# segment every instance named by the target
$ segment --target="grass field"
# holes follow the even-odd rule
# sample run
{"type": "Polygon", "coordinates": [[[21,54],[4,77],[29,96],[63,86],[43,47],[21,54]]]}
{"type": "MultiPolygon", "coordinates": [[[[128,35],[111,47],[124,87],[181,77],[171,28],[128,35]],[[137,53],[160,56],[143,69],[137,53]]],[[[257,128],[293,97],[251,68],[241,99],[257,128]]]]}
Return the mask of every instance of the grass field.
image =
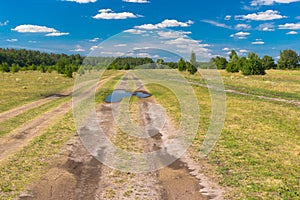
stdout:
{"type": "Polygon", "coordinates": [[[14,74],[10,73],[4,73],[0,74],[0,82],[1,86],[0,95],[1,96],[0,103],[0,112],[2,112],[29,102],[40,99],[52,94],[60,92],[67,88],[73,86],[74,80],[63,76],[54,72],[52,73],[41,73],[37,71],[25,71],[23,72],[19,72],[14,74]]]}
{"type": "MultiPolygon", "coordinates": [[[[300,199],[300,122],[299,107],[283,103],[274,102],[257,98],[235,94],[227,94],[227,109],[225,125],[220,138],[215,148],[208,157],[210,168],[214,169],[215,173],[219,180],[220,184],[228,188],[227,195],[229,199],[300,199]]],[[[274,92],[278,95],[281,91],[285,93],[284,98],[289,96],[295,99],[299,100],[297,92],[300,87],[300,81],[299,71],[268,71],[268,75],[264,77],[253,76],[245,77],[239,74],[232,75],[225,72],[221,72],[226,88],[237,85],[234,89],[247,88],[249,92],[256,94],[258,89],[266,96],[274,92]],[[275,86],[262,83],[272,80],[275,86]]],[[[198,98],[201,111],[200,125],[198,134],[191,148],[196,158],[209,125],[211,110],[211,105],[209,93],[207,89],[202,87],[193,86],[198,98]]],[[[158,102],[162,104],[170,114],[177,112],[178,108],[174,107],[175,96],[169,95],[167,100],[162,94],[168,92],[165,88],[157,86],[147,86],[158,102]]],[[[199,75],[187,75],[189,79],[195,82],[201,82],[203,81],[199,75]]]]}
{"type": "MultiPolygon", "coordinates": [[[[300,107],[282,102],[277,102],[261,99],[254,96],[249,96],[227,93],[227,106],[226,121],[218,143],[205,161],[211,175],[215,176],[219,183],[226,188],[226,196],[230,199],[300,199],[300,107]]],[[[30,144],[0,164],[0,199],[12,199],[29,184],[40,178],[45,170],[50,166],[52,160],[65,144],[75,133],[75,129],[71,112],[58,119],[39,136],[33,139],[30,144]]],[[[68,79],[56,74],[44,74],[37,72],[22,72],[14,74],[4,74],[4,82],[1,78],[4,87],[0,88],[1,96],[1,112],[32,101],[39,99],[43,96],[68,88],[73,84],[74,79],[68,79]]],[[[297,100],[299,101],[300,71],[272,71],[267,71],[267,76],[253,76],[245,77],[240,74],[231,74],[221,71],[226,88],[253,94],[297,100]]],[[[198,132],[190,149],[194,158],[198,158],[200,148],[210,123],[211,109],[210,95],[207,88],[193,84],[193,88],[198,99],[201,113],[198,132]]],[[[66,98],[56,100],[32,109],[1,123],[0,135],[5,135],[30,120],[70,99],[66,98]]],[[[156,84],[145,85],[157,102],[164,106],[171,120],[176,124],[180,121],[179,105],[175,95],[167,89],[156,84]]],[[[122,76],[122,72],[107,71],[103,78],[116,76],[101,86],[96,96],[96,103],[102,103],[107,95],[113,91],[113,87],[122,76]]],[[[120,133],[114,142],[121,147],[134,151],[138,149],[132,140],[125,142],[131,146],[122,146],[122,140],[130,138],[120,133]]],[[[137,99],[131,99],[131,117],[136,120],[137,104],[137,99]]],[[[192,75],[184,74],[191,82],[204,83],[203,79],[198,75],[192,75]]]]}
{"type": "MultiPolygon", "coordinates": [[[[39,136],[33,139],[30,144],[0,164],[0,199],[13,199],[31,183],[39,179],[44,174],[48,167],[52,165],[52,161],[69,139],[73,136],[76,131],[73,120],[74,119],[71,111],[62,117],[57,119],[52,126],[48,128],[39,136]]],[[[100,88],[96,94],[96,99],[98,103],[102,103],[109,92],[113,90],[113,86],[115,85],[122,75],[122,73],[116,72],[117,77],[107,82],[100,88]]],[[[38,108],[31,110],[8,121],[4,121],[6,133],[13,129],[8,126],[17,119],[20,120],[30,113],[34,116],[36,113],[40,114],[45,111],[39,107],[38,108]]],[[[58,101],[66,101],[66,99],[61,99],[48,105],[51,107],[61,102],[58,101]]],[[[111,76],[114,72],[107,72],[107,76],[111,76]]],[[[15,127],[18,125],[13,125],[11,126],[15,127]]]]}

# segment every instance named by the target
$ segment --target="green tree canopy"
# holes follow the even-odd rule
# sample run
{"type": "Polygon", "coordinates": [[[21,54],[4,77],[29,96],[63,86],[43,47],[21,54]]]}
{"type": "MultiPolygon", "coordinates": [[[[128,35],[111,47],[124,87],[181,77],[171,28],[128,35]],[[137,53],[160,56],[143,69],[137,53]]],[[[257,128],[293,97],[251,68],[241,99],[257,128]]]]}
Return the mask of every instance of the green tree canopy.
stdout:
{"type": "Polygon", "coordinates": [[[280,52],[280,58],[279,58],[277,67],[280,69],[293,69],[298,67],[299,59],[298,55],[297,54],[294,50],[288,49],[287,49],[280,52]]]}
{"type": "Polygon", "coordinates": [[[248,55],[248,59],[246,61],[245,65],[241,68],[243,75],[264,75],[265,73],[265,68],[264,68],[261,60],[257,54],[253,53],[249,53],[248,55]]]}
{"type": "Polygon", "coordinates": [[[180,58],[179,62],[178,63],[178,70],[181,71],[185,71],[186,69],[186,64],[183,58],[180,58]]]}
{"type": "Polygon", "coordinates": [[[276,65],[275,64],[274,59],[270,56],[266,55],[261,59],[263,66],[266,70],[275,68],[276,65]]]}

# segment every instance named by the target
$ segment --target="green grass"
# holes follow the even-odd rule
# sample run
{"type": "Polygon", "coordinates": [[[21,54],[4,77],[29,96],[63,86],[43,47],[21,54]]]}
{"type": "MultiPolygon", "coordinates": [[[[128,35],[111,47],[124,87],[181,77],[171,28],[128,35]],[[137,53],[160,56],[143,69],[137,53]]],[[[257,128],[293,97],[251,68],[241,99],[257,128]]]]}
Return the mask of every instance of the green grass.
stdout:
{"type": "MultiPolygon", "coordinates": [[[[220,138],[216,146],[207,159],[209,160],[211,169],[215,170],[219,179],[221,185],[225,186],[230,188],[227,194],[229,199],[300,199],[300,169],[299,165],[300,161],[300,124],[299,107],[283,103],[269,101],[251,97],[227,93],[227,112],[225,125],[220,138]]],[[[200,100],[202,119],[198,134],[192,146],[192,150],[196,156],[208,127],[210,118],[210,111],[209,94],[206,88],[196,87],[194,88],[200,100]]],[[[236,74],[232,82],[233,85],[247,85],[252,94],[258,88],[257,83],[263,81],[262,77],[252,76],[246,78],[246,81],[240,81],[241,75],[236,74]]],[[[270,76],[280,82],[281,73],[285,82],[289,82],[298,83],[297,71],[281,71],[279,72],[271,72],[270,76]]],[[[270,88],[260,86],[263,95],[267,95],[271,94],[263,90],[272,91],[270,88]]],[[[286,91],[293,93],[292,87],[287,86],[286,91]]],[[[200,77],[194,76],[194,81],[200,77]]],[[[279,88],[275,88],[276,92],[281,90],[279,88]]]]}
{"type": "MultiPolygon", "coordinates": [[[[212,174],[217,177],[221,185],[228,189],[226,194],[228,199],[300,199],[300,193],[300,122],[299,107],[283,103],[264,100],[254,97],[244,96],[236,94],[227,94],[227,112],[225,125],[218,142],[216,146],[208,157],[208,174],[212,174]]],[[[202,87],[193,86],[194,90],[197,95],[201,112],[199,128],[198,132],[190,149],[196,160],[205,135],[209,127],[211,112],[211,103],[209,93],[207,89],[202,87]]],[[[167,91],[163,87],[155,85],[146,86],[153,94],[157,101],[165,107],[171,117],[178,119],[178,104],[174,103],[175,97],[168,94],[167,100],[164,95],[167,91]]],[[[298,71],[279,71],[269,75],[276,79],[280,79],[281,73],[286,82],[293,82],[298,83],[298,71]]],[[[246,81],[251,92],[255,91],[257,87],[256,82],[262,77],[249,76],[246,81]]],[[[192,76],[188,75],[190,79],[199,82],[203,81],[199,75],[192,76]]],[[[246,84],[246,83],[235,78],[233,85],[246,84]]],[[[285,90],[293,93],[291,87],[285,90]]],[[[260,87],[264,90],[272,90],[266,87],[266,88],[260,87]]],[[[279,87],[274,90],[280,91],[279,87]]]]}
{"type": "MultiPolygon", "coordinates": [[[[13,199],[30,184],[40,179],[47,171],[55,159],[60,150],[62,149],[65,144],[74,134],[76,130],[74,125],[72,112],[69,112],[61,118],[56,119],[52,126],[48,128],[39,136],[33,139],[30,144],[23,148],[15,154],[3,162],[0,163],[0,199],[3,200],[13,199]]],[[[117,82],[121,75],[119,77],[109,81],[100,88],[96,96],[98,103],[102,103],[108,93],[102,91],[111,90],[117,82]]]]}
{"type": "Polygon", "coordinates": [[[61,99],[54,100],[48,103],[44,104],[40,106],[29,110],[23,113],[5,121],[1,123],[0,124],[1,127],[0,132],[0,138],[4,136],[12,131],[16,128],[37,117],[38,117],[44,113],[51,110],[55,108],[64,102],[65,102],[71,99],[69,98],[59,98],[61,99]]]}
{"type": "MultiPolygon", "coordinates": [[[[242,92],[257,95],[261,95],[276,98],[282,98],[291,100],[295,100],[300,101],[300,71],[294,70],[296,71],[284,70],[267,70],[265,76],[244,76],[240,73],[228,73],[222,69],[220,72],[226,89],[236,90],[242,92]]],[[[205,84],[204,80],[200,76],[199,74],[194,75],[190,75],[186,73],[185,77],[192,82],[205,84]]]]}
{"type": "Polygon", "coordinates": [[[67,78],[62,75],[55,73],[43,73],[35,71],[24,71],[26,72],[10,73],[4,73],[0,74],[0,83],[1,87],[0,92],[0,112],[3,112],[18,106],[40,99],[51,94],[60,92],[69,87],[73,86],[74,79],[67,78]]]}

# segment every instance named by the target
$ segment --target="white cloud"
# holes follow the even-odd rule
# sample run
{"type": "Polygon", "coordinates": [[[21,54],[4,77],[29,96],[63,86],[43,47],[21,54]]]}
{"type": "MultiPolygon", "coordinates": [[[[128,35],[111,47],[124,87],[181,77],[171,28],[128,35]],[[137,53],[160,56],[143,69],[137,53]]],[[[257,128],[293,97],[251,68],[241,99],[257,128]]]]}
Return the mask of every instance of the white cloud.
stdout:
{"type": "Polygon", "coordinates": [[[251,34],[248,32],[237,32],[239,33],[231,34],[230,37],[231,37],[239,39],[247,39],[247,35],[248,36],[251,34]]]}
{"type": "Polygon", "coordinates": [[[150,30],[158,29],[162,28],[175,27],[187,27],[193,24],[194,22],[190,20],[189,20],[186,22],[180,22],[176,20],[171,20],[167,19],[162,22],[157,24],[146,24],[139,26],[135,26],[134,28],[150,30]]]}
{"type": "Polygon", "coordinates": [[[143,30],[131,29],[127,29],[129,30],[125,30],[124,32],[134,34],[142,34],[147,32],[143,30]]]}
{"type": "Polygon", "coordinates": [[[126,44],[118,44],[114,45],[114,47],[126,47],[128,45],[126,44]]]}
{"type": "Polygon", "coordinates": [[[215,26],[228,29],[232,29],[233,28],[225,24],[221,23],[211,20],[202,20],[202,22],[208,23],[215,26]]]}
{"type": "Polygon", "coordinates": [[[229,51],[230,49],[226,47],[221,50],[225,51],[229,51]]]}
{"type": "Polygon", "coordinates": [[[137,15],[130,12],[124,12],[116,13],[114,12],[110,9],[100,9],[98,14],[92,17],[95,19],[107,19],[105,20],[113,19],[115,20],[122,19],[135,18],[142,17],[141,15],[137,15]]]}
{"type": "Polygon", "coordinates": [[[259,21],[267,21],[286,18],[288,17],[280,15],[280,12],[272,10],[266,10],[265,12],[251,13],[253,14],[244,15],[240,15],[236,16],[236,19],[250,20],[259,21]]]}
{"type": "Polygon", "coordinates": [[[75,49],[69,51],[74,52],[84,52],[85,50],[86,49],[82,49],[84,48],[79,45],[77,45],[75,49]]]}
{"type": "Polygon", "coordinates": [[[5,41],[10,42],[17,42],[19,40],[17,39],[13,38],[15,39],[8,39],[5,41]]]}
{"type": "Polygon", "coordinates": [[[275,3],[283,4],[287,4],[300,1],[300,0],[252,0],[251,2],[251,6],[260,6],[264,5],[266,6],[273,5],[275,3]]]}
{"type": "Polygon", "coordinates": [[[94,3],[98,1],[96,0],[63,0],[65,1],[74,2],[82,4],[87,3],[94,3]]]}
{"type": "Polygon", "coordinates": [[[261,24],[255,29],[262,31],[275,31],[275,27],[273,23],[263,23],[265,24],[261,24]]]}
{"type": "Polygon", "coordinates": [[[185,37],[189,34],[191,34],[191,32],[179,31],[159,31],[157,32],[160,37],[169,39],[174,38],[185,37]]]}
{"type": "Polygon", "coordinates": [[[264,45],[265,43],[266,42],[262,41],[262,39],[256,39],[255,41],[250,44],[257,45],[264,45]]]}
{"type": "Polygon", "coordinates": [[[242,49],[238,51],[241,53],[247,53],[248,51],[249,50],[242,49]]]}
{"type": "Polygon", "coordinates": [[[0,22],[0,27],[3,26],[7,26],[9,22],[7,19],[6,21],[2,22],[0,22]]]}
{"type": "Polygon", "coordinates": [[[295,31],[291,31],[289,32],[285,33],[288,35],[297,35],[299,33],[295,31]]]}
{"type": "Polygon", "coordinates": [[[283,25],[281,25],[277,26],[280,28],[278,29],[282,29],[295,30],[300,30],[300,22],[296,23],[287,23],[283,25]]]}
{"type": "Polygon", "coordinates": [[[57,30],[53,28],[48,28],[50,27],[36,25],[24,24],[25,25],[20,25],[10,30],[12,30],[21,33],[48,33],[44,36],[51,36],[53,37],[58,36],[69,35],[69,33],[60,32],[57,30]]]}
{"type": "Polygon", "coordinates": [[[251,29],[251,25],[245,24],[237,24],[235,27],[236,30],[247,30],[251,29]]]}
{"type": "Polygon", "coordinates": [[[24,25],[20,25],[16,27],[13,29],[11,30],[21,33],[46,33],[59,32],[53,28],[50,28],[45,26],[33,25],[26,24],[24,25]]]}
{"type": "Polygon", "coordinates": [[[100,38],[96,37],[97,38],[94,38],[90,40],[89,41],[89,42],[93,42],[94,43],[98,42],[100,38]]]}
{"type": "Polygon", "coordinates": [[[123,2],[136,3],[151,3],[147,0],[123,0],[123,2]]]}
{"type": "Polygon", "coordinates": [[[231,20],[232,16],[230,15],[226,15],[224,18],[224,20],[231,20]]]}
{"type": "Polygon", "coordinates": [[[56,37],[68,35],[70,34],[67,32],[51,32],[53,33],[49,33],[44,36],[52,37],[56,37]]]}
{"type": "Polygon", "coordinates": [[[97,49],[102,49],[103,47],[102,46],[98,46],[94,45],[95,46],[91,46],[90,49],[92,51],[96,50],[97,49]]]}

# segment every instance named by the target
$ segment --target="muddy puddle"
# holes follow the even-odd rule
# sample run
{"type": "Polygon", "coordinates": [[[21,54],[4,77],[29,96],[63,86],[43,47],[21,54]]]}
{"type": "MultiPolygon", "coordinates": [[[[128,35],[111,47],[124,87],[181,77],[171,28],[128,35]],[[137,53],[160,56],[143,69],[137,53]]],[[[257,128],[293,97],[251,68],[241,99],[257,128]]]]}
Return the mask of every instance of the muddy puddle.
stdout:
{"type": "Polygon", "coordinates": [[[145,91],[140,91],[130,92],[122,89],[118,89],[116,90],[115,90],[109,95],[105,98],[105,102],[110,103],[114,103],[121,102],[123,98],[127,97],[136,96],[139,98],[147,98],[153,95],[145,91]]]}

